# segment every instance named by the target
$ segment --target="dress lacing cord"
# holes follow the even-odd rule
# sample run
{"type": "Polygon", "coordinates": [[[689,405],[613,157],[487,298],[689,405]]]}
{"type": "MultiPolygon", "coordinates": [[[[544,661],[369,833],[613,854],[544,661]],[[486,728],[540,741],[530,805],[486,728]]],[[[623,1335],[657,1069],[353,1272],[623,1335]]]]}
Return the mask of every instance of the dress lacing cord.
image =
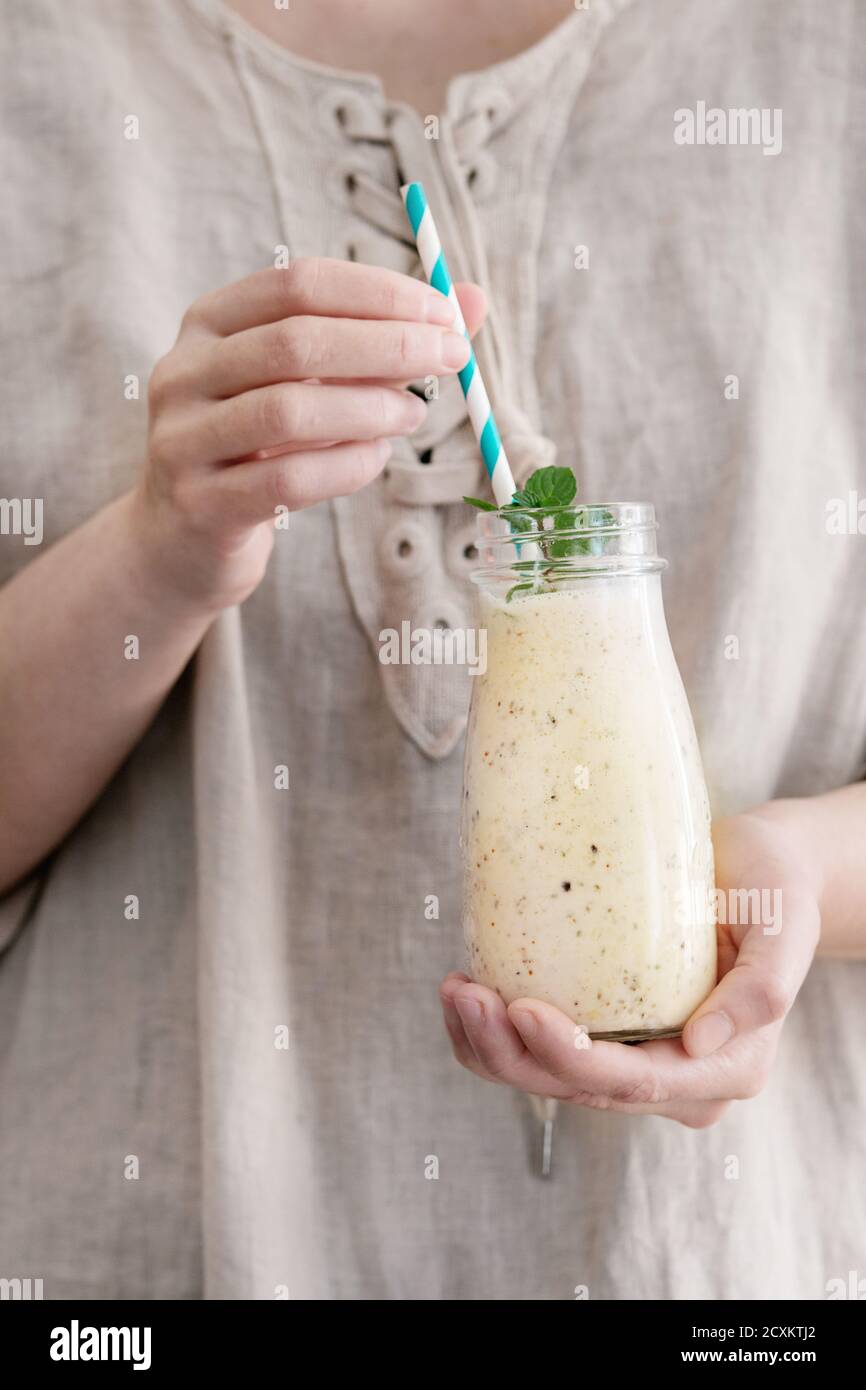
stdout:
{"type": "MultiPolygon", "coordinates": [[[[454,275],[459,279],[472,279],[484,289],[488,300],[488,318],[476,349],[515,479],[519,483],[534,469],[555,461],[556,444],[538,431],[504,386],[514,380],[507,336],[500,331],[484,253],[484,243],[472,199],[487,197],[495,188],[496,164],[486,144],[509,115],[508,96],[498,91],[460,119],[440,118],[438,135],[442,160],[433,167],[425,129],[415,112],[404,106],[388,107],[361,92],[344,89],[324,96],[324,114],[332,129],[348,141],[388,147],[394,155],[393,183],[388,186],[375,177],[360,157],[338,161],[332,175],[342,184],[336,195],[347,200],[355,213],[383,236],[377,239],[374,261],[407,274],[422,274],[398,187],[421,170],[432,183],[429,191],[454,275]]],[[[478,450],[467,428],[468,412],[456,378],[444,378],[439,385],[439,397],[412,441],[416,455],[410,462],[397,451],[389,466],[392,500],[409,505],[447,504],[483,487],[478,450]],[[424,467],[437,453],[434,467],[424,467]]],[[[285,243],[293,252],[287,186],[273,140],[273,132],[262,111],[256,82],[248,67],[247,53],[229,22],[224,35],[264,155],[285,243]]]]}
{"type": "MultiPolygon", "coordinates": [[[[534,429],[525,414],[508,397],[503,383],[511,378],[508,341],[499,324],[492,295],[483,238],[472,198],[490,195],[495,185],[495,162],[485,146],[508,110],[491,100],[458,121],[441,118],[438,140],[443,172],[431,193],[441,233],[448,243],[452,272],[475,281],[486,291],[489,315],[477,350],[515,477],[520,481],[534,468],[554,462],[554,443],[534,429]],[[445,229],[454,228],[450,239],[445,229]]],[[[333,98],[333,116],[347,140],[391,147],[395,161],[394,185],[386,186],[361,162],[347,161],[340,171],[346,197],[355,213],[387,238],[389,266],[409,274],[421,274],[421,268],[398,189],[418,169],[430,169],[429,149],[417,148],[428,143],[416,114],[401,106],[388,110],[356,94],[333,98]]],[[[413,439],[422,463],[447,442],[448,461],[438,459],[432,470],[393,462],[391,492],[395,500],[418,505],[456,501],[478,484],[478,449],[470,437],[457,438],[457,432],[467,420],[466,406],[457,381],[446,379],[426,423],[413,439]]],[[[385,247],[377,246],[379,260],[385,247]]]]}
{"type": "MultiPolygon", "coordinates": [[[[466,185],[479,197],[491,192],[495,182],[495,163],[484,148],[496,126],[497,109],[488,106],[454,122],[442,117],[437,139],[443,152],[447,152],[456,189],[466,185]]],[[[400,137],[410,132],[417,138],[417,116],[401,107],[386,109],[355,94],[332,97],[333,119],[348,140],[391,147],[398,162],[397,174],[400,182],[404,181],[404,171],[399,168],[399,145],[404,143],[400,137]]],[[[356,169],[347,165],[344,175],[346,192],[350,195],[354,210],[379,230],[402,245],[415,269],[420,267],[397,189],[382,186],[363,165],[356,169]]],[[[477,221],[473,230],[477,241],[477,221]]]]}

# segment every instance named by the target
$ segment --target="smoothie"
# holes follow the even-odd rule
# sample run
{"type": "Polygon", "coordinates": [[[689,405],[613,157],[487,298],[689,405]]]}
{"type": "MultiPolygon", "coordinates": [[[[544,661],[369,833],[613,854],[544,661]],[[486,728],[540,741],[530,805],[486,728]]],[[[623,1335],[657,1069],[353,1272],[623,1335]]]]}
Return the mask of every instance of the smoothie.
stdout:
{"type": "Polygon", "coordinates": [[[676,1034],[716,983],[716,932],[707,906],[714,898],[709,806],[691,715],[668,637],[658,574],[592,575],[556,591],[514,595],[511,601],[481,586],[479,622],[487,631],[487,671],[474,681],[467,747],[461,833],[465,864],[464,927],[472,978],[497,991],[507,1003],[528,995],[554,1004],[594,1037],[629,1039],[676,1034]]]}

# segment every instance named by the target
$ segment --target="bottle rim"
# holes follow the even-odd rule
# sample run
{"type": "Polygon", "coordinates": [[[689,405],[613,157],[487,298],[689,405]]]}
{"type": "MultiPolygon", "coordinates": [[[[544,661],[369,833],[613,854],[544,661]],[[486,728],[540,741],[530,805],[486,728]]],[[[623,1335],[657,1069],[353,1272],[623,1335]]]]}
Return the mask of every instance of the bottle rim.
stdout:
{"type": "Polygon", "coordinates": [[[478,511],[476,544],[482,564],[469,575],[474,583],[507,578],[515,573],[528,580],[527,571],[544,572],[548,582],[595,574],[641,574],[664,570],[668,563],[657,554],[656,543],[657,524],[654,505],[647,502],[590,502],[564,507],[508,507],[478,511]],[[564,518],[577,520],[577,525],[562,524],[564,518]]]}
{"type": "Polygon", "coordinates": [[[544,517],[571,512],[580,513],[607,512],[621,519],[610,524],[617,529],[630,529],[644,527],[658,528],[654,504],[646,501],[596,501],[580,503],[574,502],[567,506],[525,507],[510,506],[502,508],[492,507],[477,511],[477,519],[480,524],[485,518],[500,517],[506,520],[515,516],[544,517]]]}

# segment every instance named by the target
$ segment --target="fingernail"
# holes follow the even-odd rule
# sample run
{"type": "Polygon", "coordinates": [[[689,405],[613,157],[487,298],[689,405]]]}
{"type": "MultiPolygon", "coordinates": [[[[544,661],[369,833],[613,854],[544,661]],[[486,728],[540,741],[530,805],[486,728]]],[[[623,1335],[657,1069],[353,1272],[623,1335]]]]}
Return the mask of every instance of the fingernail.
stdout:
{"type": "Polygon", "coordinates": [[[426,321],[448,327],[454,322],[455,313],[454,308],[449,299],[436,290],[430,290],[425,300],[426,321]]]}
{"type": "Polygon", "coordinates": [[[509,1015],[521,1034],[526,1037],[534,1035],[538,1027],[538,1023],[535,1015],[529,1009],[517,1009],[509,1015]]]}
{"type": "Polygon", "coordinates": [[[730,1039],[734,1031],[731,1021],[722,1013],[712,1012],[702,1016],[689,1027],[688,1050],[692,1056],[704,1057],[718,1050],[730,1039]]]}
{"type": "Polygon", "coordinates": [[[482,1003],[475,997],[458,997],[454,1001],[463,1022],[472,1025],[481,1025],[484,1021],[484,1009],[482,1003]]]}
{"type": "Polygon", "coordinates": [[[463,335],[456,333],[445,333],[442,340],[442,361],[444,366],[451,368],[462,368],[469,359],[470,351],[469,343],[463,335]]]}

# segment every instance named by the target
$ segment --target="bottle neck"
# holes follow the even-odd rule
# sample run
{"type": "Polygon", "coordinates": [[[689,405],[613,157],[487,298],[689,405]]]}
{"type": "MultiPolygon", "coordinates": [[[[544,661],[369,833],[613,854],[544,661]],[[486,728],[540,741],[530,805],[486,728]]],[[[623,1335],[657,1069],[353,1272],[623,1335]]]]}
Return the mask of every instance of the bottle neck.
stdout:
{"type": "Polygon", "coordinates": [[[634,575],[659,573],[668,563],[658,555],[656,543],[657,524],[653,505],[646,503],[609,503],[557,509],[509,508],[478,512],[476,543],[481,564],[472,574],[473,581],[488,589],[514,595],[571,587],[575,581],[610,575],[634,575]]]}

